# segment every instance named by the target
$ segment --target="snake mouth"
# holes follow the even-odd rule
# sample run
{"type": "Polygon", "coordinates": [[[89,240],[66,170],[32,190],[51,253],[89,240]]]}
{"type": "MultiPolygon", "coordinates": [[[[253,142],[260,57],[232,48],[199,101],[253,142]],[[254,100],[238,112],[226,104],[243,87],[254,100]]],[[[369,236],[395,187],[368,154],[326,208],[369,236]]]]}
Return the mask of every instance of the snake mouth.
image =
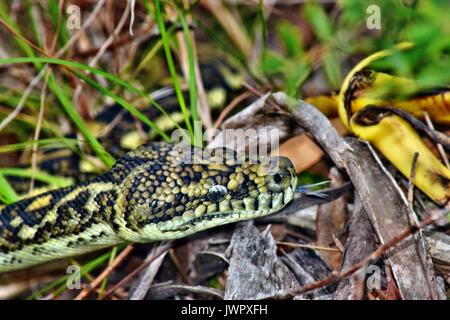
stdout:
{"type": "Polygon", "coordinates": [[[243,220],[251,219],[268,215],[279,211],[293,199],[295,187],[293,185],[280,192],[272,193],[260,193],[257,198],[249,197],[241,199],[236,199],[223,203],[217,204],[219,209],[211,212],[207,212],[197,216],[187,216],[183,215],[159,224],[158,229],[163,232],[177,232],[175,231],[186,232],[187,230],[198,231],[225,224],[243,220]]]}

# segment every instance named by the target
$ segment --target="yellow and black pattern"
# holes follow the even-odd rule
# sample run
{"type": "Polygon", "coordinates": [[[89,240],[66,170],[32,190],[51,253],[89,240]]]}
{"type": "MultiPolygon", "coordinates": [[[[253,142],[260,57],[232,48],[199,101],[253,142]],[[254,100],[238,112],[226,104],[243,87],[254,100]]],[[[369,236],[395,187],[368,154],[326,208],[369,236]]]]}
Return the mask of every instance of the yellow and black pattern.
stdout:
{"type": "Polygon", "coordinates": [[[180,238],[216,226],[269,214],[279,210],[292,200],[296,186],[296,176],[291,162],[286,158],[273,158],[272,165],[239,160],[235,157],[224,157],[222,152],[205,152],[198,148],[177,149],[176,145],[161,143],[154,143],[142,146],[120,158],[112,169],[92,179],[70,187],[51,191],[26,199],[5,207],[0,212],[0,273],[23,268],[55,259],[80,254],[127,241],[132,242],[148,242],[180,238]]]}
{"type": "MultiPolygon", "coordinates": [[[[93,114],[93,119],[86,121],[90,131],[113,157],[118,158],[146,142],[158,140],[158,133],[150,128],[147,124],[140,122],[128,111],[116,103],[103,106],[93,114]]],[[[36,162],[39,171],[53,175],[70,178],[77,182],[85,180],[103,169],[92,163],[91,151],[81,142],[75,150],[65,147],[56,147],[38,150],[36,162]]],[[[217,117],[222,109],[232,98],[240,93],[244,79],[234,68],[224,61],[216,60],[199,65],[205,87],[208,102],[213,116],[217,117]]],[[[155,102],[163,108],[168,117],[154,106],[149,104],[147,99],[137,99],[132,102],[147,118],[152,120],[159,129],[169,135],[178,126],[184,127],[184,120],[175,91],[170,87],[165,87],[151,93],[151,95],[155,102]]],[[[9,175],[8,179],[12,186],[18,194],[27,194],[30,188],[30,183],[29,179],[9,175]]],[[[189,104],[189,92],[185,90],[182,92],[185,101],[189,104]]],[[[35,186],[41,188],[48,186],[37,179],[35,186]]],[[[77,139],[76,133],[65,134],[65,138],[77,139]]],[[[24,167],[28,167],[32,165],[25,160],[24,167]]]]}

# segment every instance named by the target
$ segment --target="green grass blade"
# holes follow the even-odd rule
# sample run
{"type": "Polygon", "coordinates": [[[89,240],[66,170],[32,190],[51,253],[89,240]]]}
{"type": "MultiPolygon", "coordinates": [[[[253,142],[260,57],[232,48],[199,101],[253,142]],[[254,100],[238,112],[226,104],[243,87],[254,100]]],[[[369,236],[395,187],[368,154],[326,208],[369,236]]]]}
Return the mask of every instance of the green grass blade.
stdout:
{"type": "Polygon", "coordinates": [[[43,47],[42,35],[40,33],[38,24],[33,13],[33,5],[35,6],[38,4],[33,4],[32,1],[27,1],[27,9],[26,7],[27,13],[27,18],[29,19],[30,23],[30,28],[36,42],[40,47],[43,47]]]}
{"type": "MultiPolygon", "coordinates": [[[[13,30],[20,35],[20,31],[18,25],[10,18],[10,14],[8,13],[4,3],[0,2],[0,18],[13,30]]],[[[18,38],[15,38],[17,43],[21,49],[27,56],[31,57],[35,57],[35,54],[33,48],[32,48],[25,42],[18,38]]]]}
{"type": "Polygon", "coordinates": [[[159,134],[167,141],[170,141],[170,139],[164,131],[163,131],[151,121],[136,108],[123,99],[113,93],[102,86],[97,82],[79,72],[74,72],[79,78],[84,80],[87,83],[96,89],[100,92],[112,98],[136,117],[156,131],[159,134]]]}
{"type": "MultiPolygon", "coordinates": [[[[117,256],[118,248],[119,247],[115,246],[111,249],[111,254],[109,258],[108,265],[108,267],[111,266],[111,265],[116,257],[117,256]]],[[[109,278],[109,276],[104,279],[103,280],[99,289],[99,291],[98,291],[100,296],[104,294],[109,278]]]]}
{"type": "Polygon", "coordinates": [[[59,85],[56,80],[53,74],[50,74],[48,84],[51,89],[55,94],[64,110],[81,133],[86,139],[95,152],[99,157],[108,167],[112,167],[115,163],[115,159],[105,150],[95,137],[91,133],[87,126],[75,109],[72,103],[67,97],[64,91],[59,85]]]}
{"type": "MultiPolygon", "coordinates": [[[[40,296],[44,295],[54,288],[58,287],[56,291],[52,292],[55,296],[59,294],[67,288],[66,284],[67,280],[70,276],[70,274],[61,277],[52,282],[45,287],[35,292],[25,300],[32,300],[37,298],[40,296]]],[[[82,277],[107,262],[109,258],[113,251],[109,251],[99,256],[88,262],[81,267],[80,273],[82,277]]],[[[119,251],[125,247],[125,243],[119,246],[119,251]]]]}
{"type": "Polygon", "coordinates": [[[51,175],[43,171],[38,170],[32,171],[31,169],[6,167],[4,168],[0,168],[0,173],[4,176],[13,176],[25,178],[29,178],[31,179],[33,175],[35,179],[49,184],[58,187],[66,187],[72,185],[74,181],[70,178],[62,177],[51,175]]]}
{"type": "Polygon", "coordinates": [[[1,173],[0,174],[0,201],[6,204],[10,204],[19,200],[20,200],[20,198],[16,193],[9,183],[1,173]]]}
{"type": "Polygon", "coordinates": [[[30,141],[19,143],[0,146],[0,153],[8,153],[16,151],[24,150],[25,148],[30,147],[36,142],[39,147],[46,146],[56,146],[62,143],[63,144],[71,149],[75,149],[79,140],[62,137],[63,138],[58,138],[42,139],[35,141],[30,141]]]}
{"type": "MultiPolygon", "coordinates": [[[[71,68],[81,69],[103,77],[119,85],[124,87],[143,98],[158,109],[161,113],[172,121],[177,128],[181,129],[177,122],[155,101],[150,97],[140,90],[132,86],[130,83],[104,71],[90,67],[90,66],[72,61],[52,58],[39,58],[20,57],[16,58],[12,58],[0,59],[0,65],[4,64],[27,63],[32,63],[37,62],[61,65],[71,68]]],[[[139,117],[147,119],[143,122],[147,124],[152,123],[151,127],[157,128],[157,126],[149,119],[135,108],[131,107],[135,115],[139,113],[139,117]]],[[[88,77],[81,75],[82,79],[87,81],[90,85],[96,81],[91,80],[86,80],[88,77]]],[[[107,90],[112,98],[118,97],[102,86],[106,93],[107,90]]],[[[166,140],[168,139],[167,135],[161,135],[166,140]]],[[[158,128],[159,132],[163,131],[158,128]]],[[[76,74],[80,76],[80,73],[76,74]]]]}
{"type": "Polygon", "coordinates": [[[137,76],[153,58],[160,49],[162,46],[162,42],[163,41],[159,40],[157,42],[145,56],[135,69],[132,71],[131,78],[136,78],[137,76]]]}
{"type": "Polygon", "coordinates": [[[170,40],[166,30],[163,18],[161,12],[161,4],[159,0],[155,0],[156,14],[156,18],[160,31],[162,40],[165,54],[168,66],[171,76],[173,84],[176,94],[185,122],[187,128],[191,136],[191,140],[194,141],[194,135],[188,112],[181,89],[177,76],[174,61],[171,53],[170,46],[170,40]]]}
{"type": "Polygon", "coordinates": [[[267,24],[265,14],[264,5],[264,0],[259,0],[259,3],[258,8],[259,6],[258,14],[261,21],[261,34],[262,40],[262,51],[261,53],[263,57],[264,55],[267,50],[267,24]]]}
{"type": "MultiPolygon", "coordinates": [[[[190,106],[192,119],[194,123],[200,123],[200,120],[198,112],[198,101],[197,82],[195,62],[195,57],[191,33],[189,29],[188,24],[185,17],[183,12],[177,8],[177,12],[183,29],[183,33],[187,48],[188,59],[189,69],[189,83],[190,106]]],[[[197,130],[194,126],[194,145],[198,146],[202,146],[202,137],[201,130],[197,130]]]]}
{"type": "Polygon", "coordinates": [[[54,29],[58,31],[58,35],[57,33],[59,43],[60,43],[61,47],[63,47],[68,40],[69,42],[69,36],[68,31],[66,27],[66,18],[64,15],[64,6],[60,17],[59,12],[59,1],[57,0],[50,0],[49,3],[49,15],[51,19],[54,29]]]}

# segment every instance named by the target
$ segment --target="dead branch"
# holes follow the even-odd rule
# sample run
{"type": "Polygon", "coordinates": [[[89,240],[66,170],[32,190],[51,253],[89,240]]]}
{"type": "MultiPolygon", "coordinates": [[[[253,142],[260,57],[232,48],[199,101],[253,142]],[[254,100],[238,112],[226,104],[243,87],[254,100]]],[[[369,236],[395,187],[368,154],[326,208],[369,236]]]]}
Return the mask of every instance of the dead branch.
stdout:
{"type": "MultiPolygon", "coordinates": [[[[159,270],[166,255],[168,251],[164,251],[160,256],[153,260],[151,264],[147,268],[139,280],[137,285],[130,295],[130,300],[143,300],[147,294],[153,282],[156,275],[159,270]]],[[[149,260],[155,254],[154,249],[149,255],[149,260]]]]}
{"type": "Polygon", "coordinates": [[[130,281],[131,279],[142,271],[161,255],[166,253],[170,248],[172,246],[172,242],[170,242],[163,245],[160,245],[157,251],[148,259],[132,272],[123,278],[118,282],[102,296],[97,299],[100,300],[104,300],[110,297],[116,290],[124,285],[130,281]]]}
{"type": "Polygon", "coordinates": [[[404,240],[427,225],[435,222],[440,217],[436,215],[433,215],[428,217],[418,224],[419,225],[409,227],[395,237],[387,243],[382,245],[370,255],[358,263],[355,264],[350,267],[345,269],[338,273],[334,272],[331,276],[312,283],[310,283],[298,289],[282,294],[271,297],[277,299],[291,299],[297,295],[319,288],[323,287],[332,283],[343,279],[353,274],[371,262],[375,261],[384,255],[391,249],[399,244],[404,240]]]}
{"type": "Polygon", "coordinates": [[[261,234],[254,225],[252,221],[238,224],[229,248],[230,255],[229,274],[225,291],[224,299],[228,300],[245,299],[261,299],[272,296],[278,292],[292,289],[298,287],[298,283],[295,277],[291,272],[279,259],[276,254],[276,244],[268,229],[261,234]]]}
{"type": "MultiPolygon", "coordinates": [[[[375,236],[374,231],[365,211],[360,201],[356,197],[355,202],[355,206],[349,224],[349,235],[347,241],[346,248],[342,265],[342,269],[348,268],[360,261],[371,254],[375,248],[375,236]]],[[[352,300],[356,298],[362,298],[362,292],[358,292],[358,288],[360,291],[360,282],[365,280],[365,275],[354,275],[341,281],[333,295],[333,299],[344,300],[352,300]]]]}
{"type": "MultiPolygon", "coordinates": [[[[361,200],[364,209],[367,213],[381,243],[390,243],[409,225],[408,218],[408,204],[406,198],[393,178],[381,163],[374,152],[371,152],[370,146],[355,139],[342,139],[324,115],[313,106],[302,101],[298,101],[289,97],[283,93],[276,93],[272,96],[277,103],[291,113],[297,122],[309,132],[324,149],[339,168],[345,169],[355,188],[357,194],[361,200]]],[[[414,239],[404,244],[401,249],[390,253],[389,262],[392,267],[393,273],[403,299],[433,299],[439,296],[435,281],[435,277],[426,242],[419,231],[415,240],[420,241],[421,253],[426,255],[425,259],[417,254],[413,244],[414,239]],[[426,268],[423,270],[421,261],[426,261],[426,268]],[[433,283],[433,288],[429,287],[426,283],[433,283]]]]}

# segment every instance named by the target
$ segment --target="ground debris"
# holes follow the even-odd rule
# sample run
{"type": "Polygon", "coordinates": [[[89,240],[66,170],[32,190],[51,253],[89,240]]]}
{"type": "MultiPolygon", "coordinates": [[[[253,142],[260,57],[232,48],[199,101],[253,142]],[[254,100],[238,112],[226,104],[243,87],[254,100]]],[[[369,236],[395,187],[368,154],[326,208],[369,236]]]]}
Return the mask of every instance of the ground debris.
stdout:
{"type": "Polygon", "coordinates": [[[261,233],[257,230],[252,221],[238,223],[229,248],[230,257],[229,276],[228,276],[224,299],[230,299],[234,300],[245,299],[262,299],[271,297],[282,291],[290,290],[300,286],[293,273],[280,261],[276,254],[276,244],[268,229],[261,233]]]}

